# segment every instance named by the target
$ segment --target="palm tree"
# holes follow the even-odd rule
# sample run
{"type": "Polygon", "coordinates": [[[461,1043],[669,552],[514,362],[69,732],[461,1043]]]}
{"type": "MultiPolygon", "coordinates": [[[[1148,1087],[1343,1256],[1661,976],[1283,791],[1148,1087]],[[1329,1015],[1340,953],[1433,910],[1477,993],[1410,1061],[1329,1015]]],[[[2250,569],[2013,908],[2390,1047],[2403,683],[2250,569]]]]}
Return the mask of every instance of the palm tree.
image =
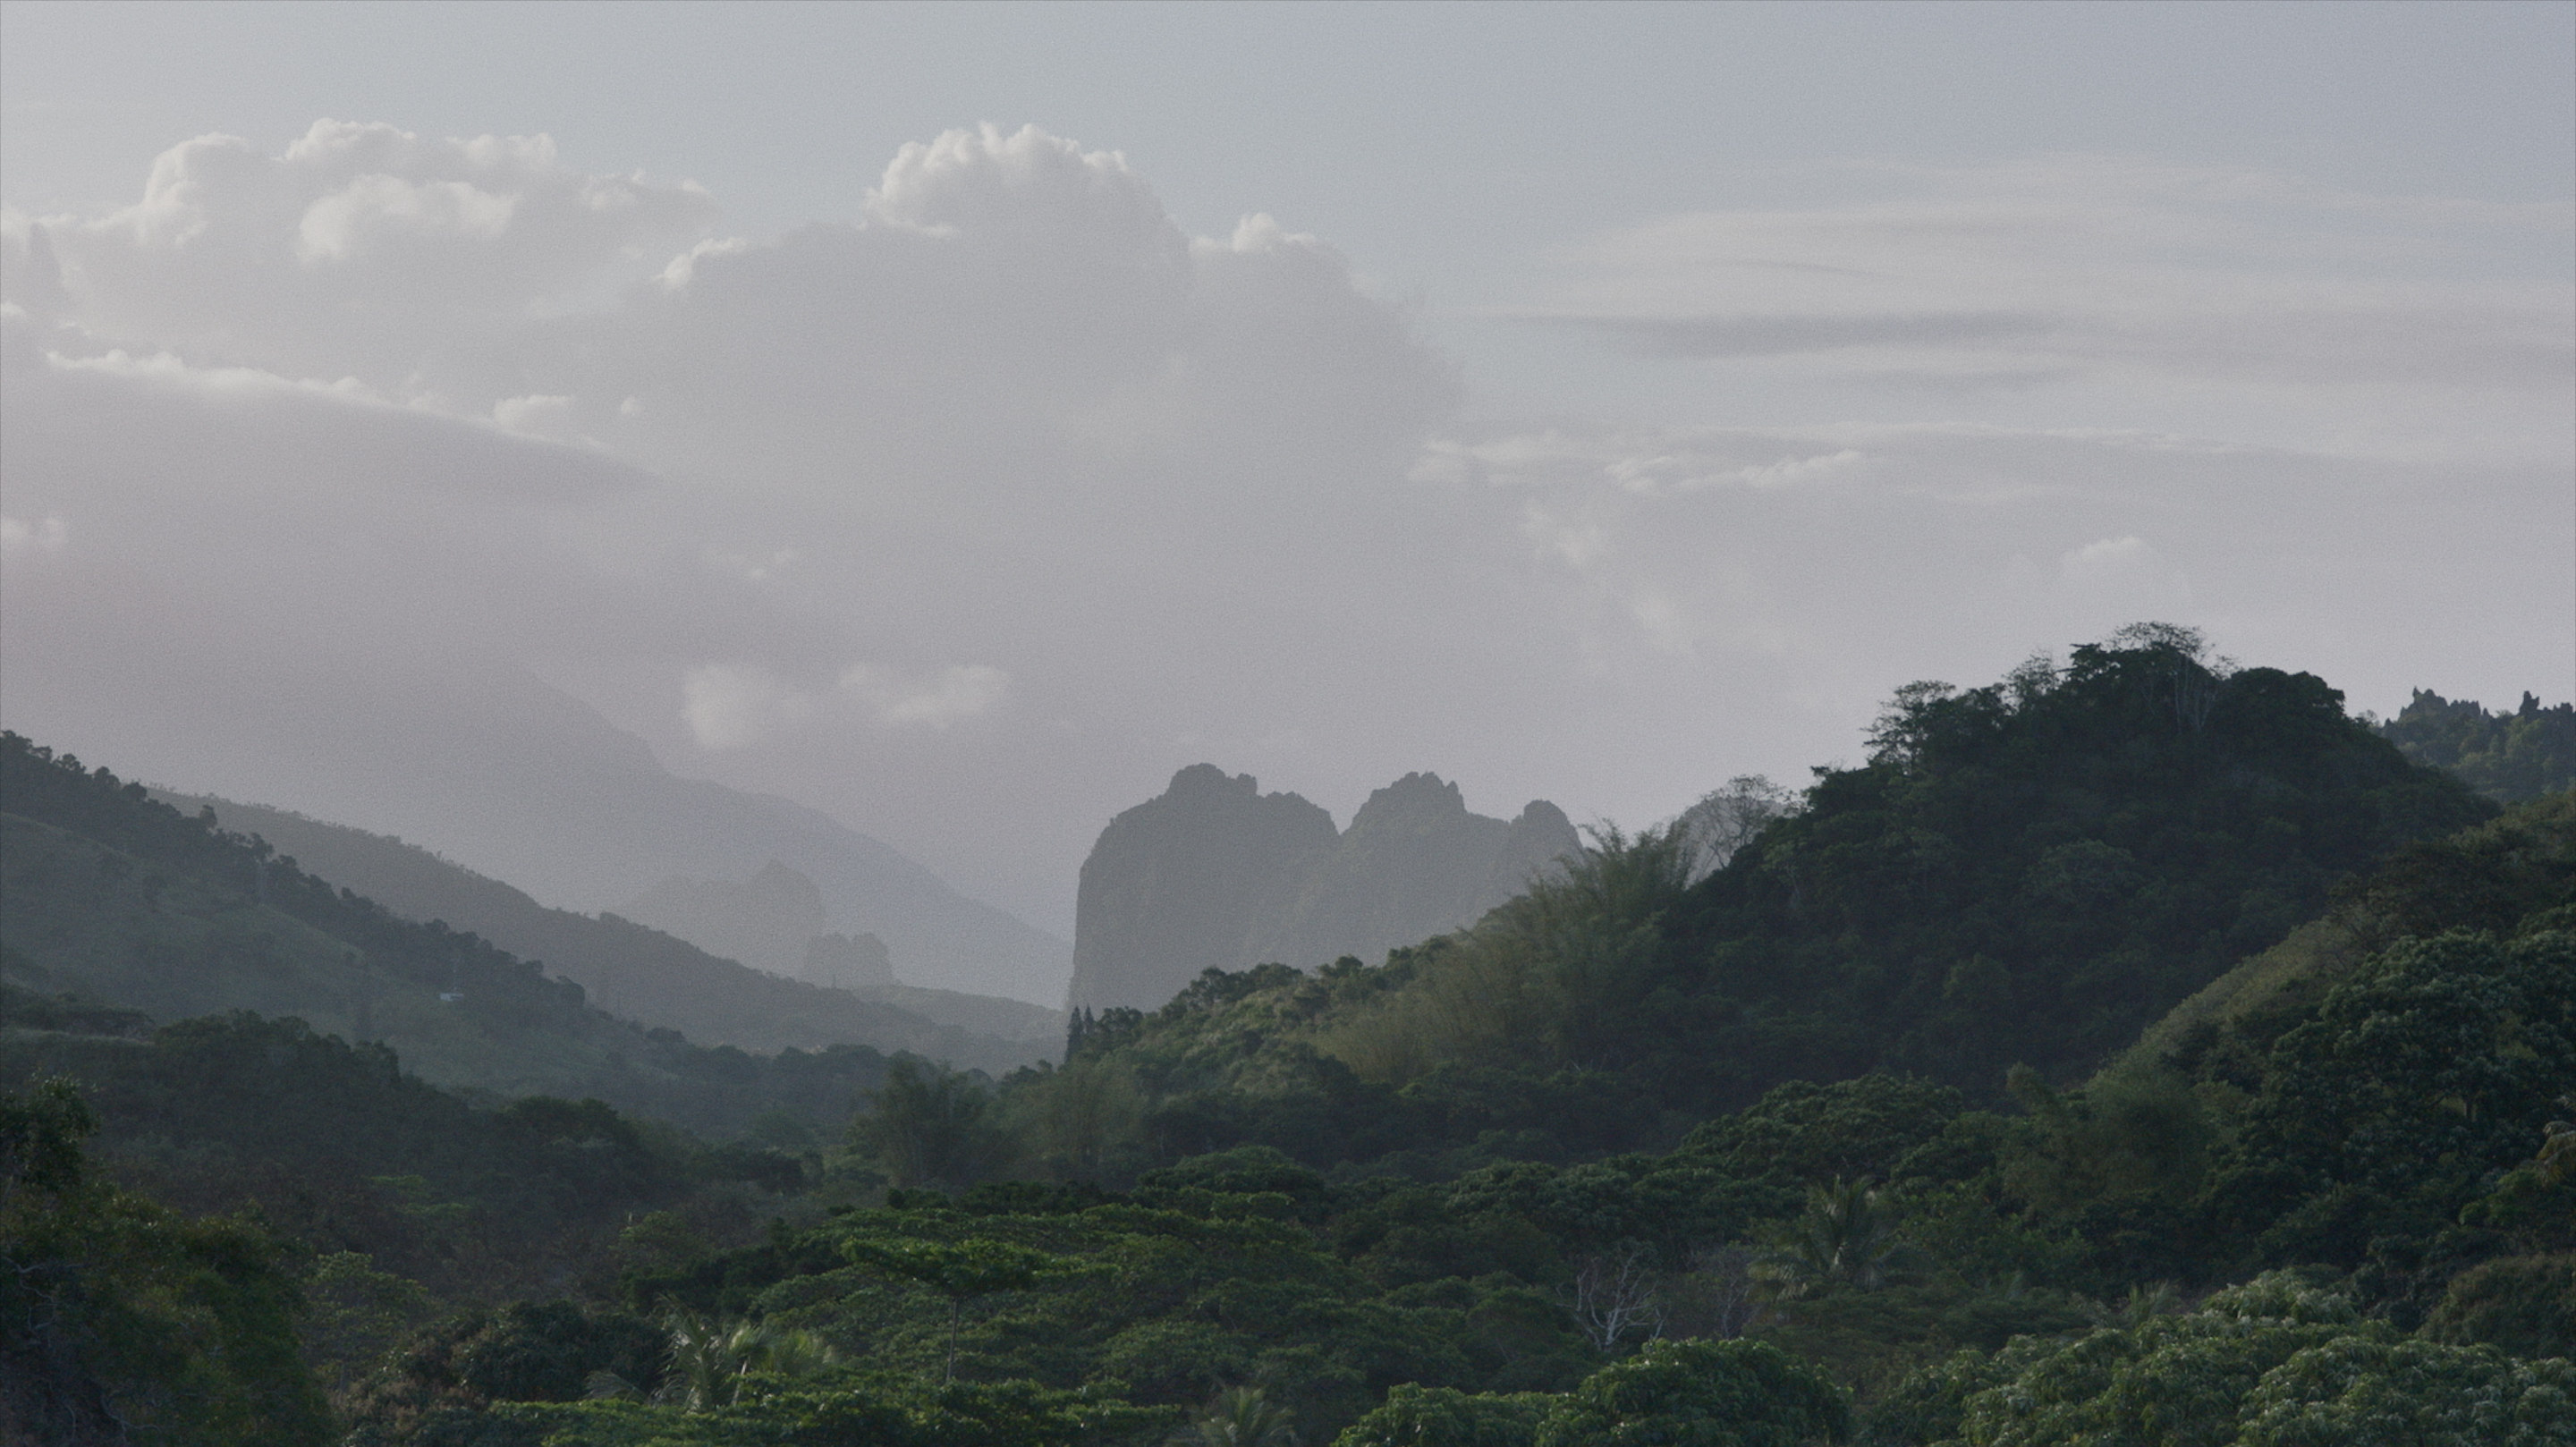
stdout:
{"type": "Polygon", "coordinates": [[[1919,1253],[1901,1238],[1894,1203],[1865,1177],[1851,1181],[1838,1177],[1830,1185],[1809,1187],[1807,1204],[1801,1215],[1769,1235],[1753,1269],[1784,1298],[1793,1298],[1836,1284],[1871,1290],[1913,1266],[1919,1253]]]}
{"type": "MultiPolygon", "coordinates": [[[[654,1398],[696,1412],[740,1401],[747,1374],[757,1370],[785,1376],[811,1375],[841,1363],[840,1354],[812,1332],[747,1321],[726,1322],[676,1308],[664,1318],[669,1338],[669,1368],[654,1398]]],[[[595,1395],[614,1395],[615,1383],[594,1383],[595,1395]]]]}
{"type": "Polygon", "coordinates": [[[1259,1387],[1240,1386],[1222,1390],[1172,1442],[1190,1447],[1300,1447],[1289,1410],[1269,1403],[1259,1387]]]}

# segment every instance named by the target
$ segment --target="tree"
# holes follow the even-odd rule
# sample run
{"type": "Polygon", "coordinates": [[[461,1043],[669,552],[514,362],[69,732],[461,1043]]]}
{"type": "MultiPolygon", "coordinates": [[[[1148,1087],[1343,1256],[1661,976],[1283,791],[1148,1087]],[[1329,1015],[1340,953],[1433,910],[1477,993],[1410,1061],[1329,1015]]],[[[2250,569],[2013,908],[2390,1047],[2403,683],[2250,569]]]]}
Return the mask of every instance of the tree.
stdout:
{"type": "Polygon", "coordinates": [[[958,1336],[965,1303],[970,1299],[1002,1291],[1024,1289],[1066,1263],[1052,1255],[991,1238],[969,1238],[955,1243],[857,1236],[844,1241],[843,1252],[855,1264],[917,1282],[946,1298],[950,1307],[945,1381],[954,1381],[958,1336]]]}
{"type": "Polygon", "coordinates": [[[1755,1261],[1755,1270],[1784,1296],[1792,1298],[1835,1286],[1873,1290],[1913,1264],[1920,1253],[1902,1239],[1893,1202],[1870,1181],[1837,1179],[1828,1185],[1811,1186],[1804,1211],[1770,1235],[1755,1261]]]}
{"type": "Polygon", "coordinates": [[[1570,1292],[1570,1310],[1593,1348],[1605,1354],[1616,1350],[1622,1342],[1634,1335],[1660,1336],[1664,1326],[1664,1310],[1659,1298],[1656,1276],[1642,1248],[1632,1246],[1615,1256],[1589,1256],[1579,1261],[1570,1292]]]}
{"type": "Polygon", "coordinates": [[[1547,1393],[1471,1394],[1452,1388],[1405,1384],[1393,1386],[1382,1404],[1342,1430],[1332,1447],[1532,1447],[1541,1422],[1558,1399],[1547,1393]]]}
{"type": "Polygon", "coordinates": [[[1224,1389],[1199,1413],[1187,1429],[1173,1440],[1189,1447],[1300,1447],[1291,1415],[1285,1408],[1270,1402],[1259,1387],[1237,1386],[1224,1389]]]}
{"type": "Polygon", "coordinates": [[[329,1413],[298,1350],[293,1320],[303,1301],[282,1245],[254,1220],[222,1216],[192,1222],[90,1175],[80,1144],[99,1120],[68,1082],[50,1078],[24,1094],[0,1093],[0,1439],[72,1444],[174,1439],[217,1447],[280,1447],[323,1443],[330,1435],[329,1413]]]}
{"type": "Polygon", "coordinates": [[[1535,1447],[1798,1447],[1809,1443],[1841,1440],[1849,1429],[1849,1409],[1842,1392],[1821,1374],[1767,1343],[1736,1341],[1651,1342],[1637,1355],[1596,1372],[1551,1411],[1536,1434],[1535,1447]]]}
{"type": "MultiPolygon", "coordinates": [[[[743,1401],[749,1373],[761,1372],[789,1378],[813,1375],[841,1364],[840,1353],[810,1331],[787,1329],[763,1322],[721,1320],[676,1309],[664,1319],[669,1341],[669,1368],[653,1399],[674,1404],[695,1413],[743,1401]]],[[[624,1382],[592,1382],[593,1395],[611,1395],[624,1382]]]]}
{"type": "Polygon", "coordinates": [[[883,1164],[898,1186],[937,1186],[954,1191],[965,1189],[997,1163],[1007,1142],[990,1118],[990,1096],[976,1078],[947,1066],[899,1056],[889,1067],[882,1087],[867,1094],[873,1111],[854,1120],[849,1130],[853,1147],[883,1164]]]}

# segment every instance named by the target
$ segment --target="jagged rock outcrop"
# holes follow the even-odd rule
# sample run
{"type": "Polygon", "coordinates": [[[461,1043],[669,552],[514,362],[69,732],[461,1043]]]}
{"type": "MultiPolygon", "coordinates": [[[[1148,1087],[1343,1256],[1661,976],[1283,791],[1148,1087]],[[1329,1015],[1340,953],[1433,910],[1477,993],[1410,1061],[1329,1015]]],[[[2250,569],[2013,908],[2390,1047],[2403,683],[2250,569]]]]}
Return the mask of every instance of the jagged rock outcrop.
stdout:
{"type": "Polygon", "coordinates": [[[1260,794],[1255,779],[1202,764],[1181,771],[1163,795],[1118,815],[1104,830],[1081,871],[1071,1006],[1157,1008],[1209,966],[1234,969],[1272,960],[1311,969],[1348,954],[1374,960],[1388,950],[1464,926],[1522,889],[1535,874],[1580,846],[1574,827],[1554,804],[1535,800],[1510,822],[1470,813],[1457,786],[1428,773],[1412,773],[1370,796],[1346,831],[1336,830],[1327,812],[1293,793],[1260,794]]]}
{"type": "Polygon", "coordinates": [[[1334,849],[1339,834],[1328,812],[1295,794],[1261,794],[1253,775],[1231,775],[1201,763],[1178,771],[1163,795],[1116,815],[1102,833],[1080,869],[1071,1003],[1076,1007],[1158,1006],[1210,965],[1237,966],[1253,922],[1274,917],[1291,903],[1307,868],[1334,849]]]}

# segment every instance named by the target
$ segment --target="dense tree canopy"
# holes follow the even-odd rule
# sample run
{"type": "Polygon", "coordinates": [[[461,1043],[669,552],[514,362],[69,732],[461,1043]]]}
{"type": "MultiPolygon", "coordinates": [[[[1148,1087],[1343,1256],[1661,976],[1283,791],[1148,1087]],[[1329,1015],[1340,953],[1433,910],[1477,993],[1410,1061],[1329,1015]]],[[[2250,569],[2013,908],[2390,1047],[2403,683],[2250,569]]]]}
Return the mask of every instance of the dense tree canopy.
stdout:
{"type": "MultiPolygon", "coordinates": [[[[0,1247],[0,1403],[17,1435],[290,1443],[338,1437],[355,1447],[701,1447],[790,1444],[1023,1447],[1288,1439],[1319,1447],[1571,1447],[1582,1444],[2566,1443],[2576,1409],[2576,900],[2576,794],[2505,812],[2399,755],[2314,678],[2214,662],[2181,630],[2144,628],[1982,690],[1902,690],[1861,768],[1822,772],[1795,809],[1768,810],[1717,869],[1698,832],[1602,830],[1585,859],[1466,930],[1365,963],[1208,973],[1163,1009],[1081,1016],[1064,1063],[995,1081],[921,1061],[746,1056],[644,1037],[660,1075],[698,1070],[733,1140],[713,1146],[622,1098],[465,1096],[423,1084],[385,1047],[246,1012],[168,1023],[35,988],[1,996],[0,1247]]],[[[115,860],[268,895],[280,915],[405,968],[477,968],[539,1013],[564,1005],[534,971],[468,938],[404,925],[94,771],[10,742],[9,800],[50,800],[25,832],[47,862],[115,860]]]]}

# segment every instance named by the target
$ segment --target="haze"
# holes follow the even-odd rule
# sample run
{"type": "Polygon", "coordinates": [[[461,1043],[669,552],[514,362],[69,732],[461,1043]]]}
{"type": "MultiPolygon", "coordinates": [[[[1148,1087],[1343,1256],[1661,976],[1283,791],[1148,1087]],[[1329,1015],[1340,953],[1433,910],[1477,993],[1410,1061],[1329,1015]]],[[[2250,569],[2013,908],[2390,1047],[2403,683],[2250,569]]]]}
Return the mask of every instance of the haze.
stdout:
{"type": "Polygon", "coordinates": [[[924,861],[959,889],[1069,936],[1077,865],[1105,821],[1201,760],[1349,813],[1400,774],[1436,770],[1491,815],[1544,796],[1579,820],[1667,818],[1728,777],[1851,759],[1880,699],[1916,677],[1971,683],[2143,617],[2197,626],[2235,657],[2315,672],[2383,714],[2421,686],[2498,705],[2576,690],[2576,8],[2565,5],[1417,7],[8,6],[0,64],[6,352],[0,431],[0,722],[130,775],[409,833],[377,787],[443,739],[526,768],[583,768],[541,740],[597,740],[574,699],[681,775],[797,799],[924,861]]]}

